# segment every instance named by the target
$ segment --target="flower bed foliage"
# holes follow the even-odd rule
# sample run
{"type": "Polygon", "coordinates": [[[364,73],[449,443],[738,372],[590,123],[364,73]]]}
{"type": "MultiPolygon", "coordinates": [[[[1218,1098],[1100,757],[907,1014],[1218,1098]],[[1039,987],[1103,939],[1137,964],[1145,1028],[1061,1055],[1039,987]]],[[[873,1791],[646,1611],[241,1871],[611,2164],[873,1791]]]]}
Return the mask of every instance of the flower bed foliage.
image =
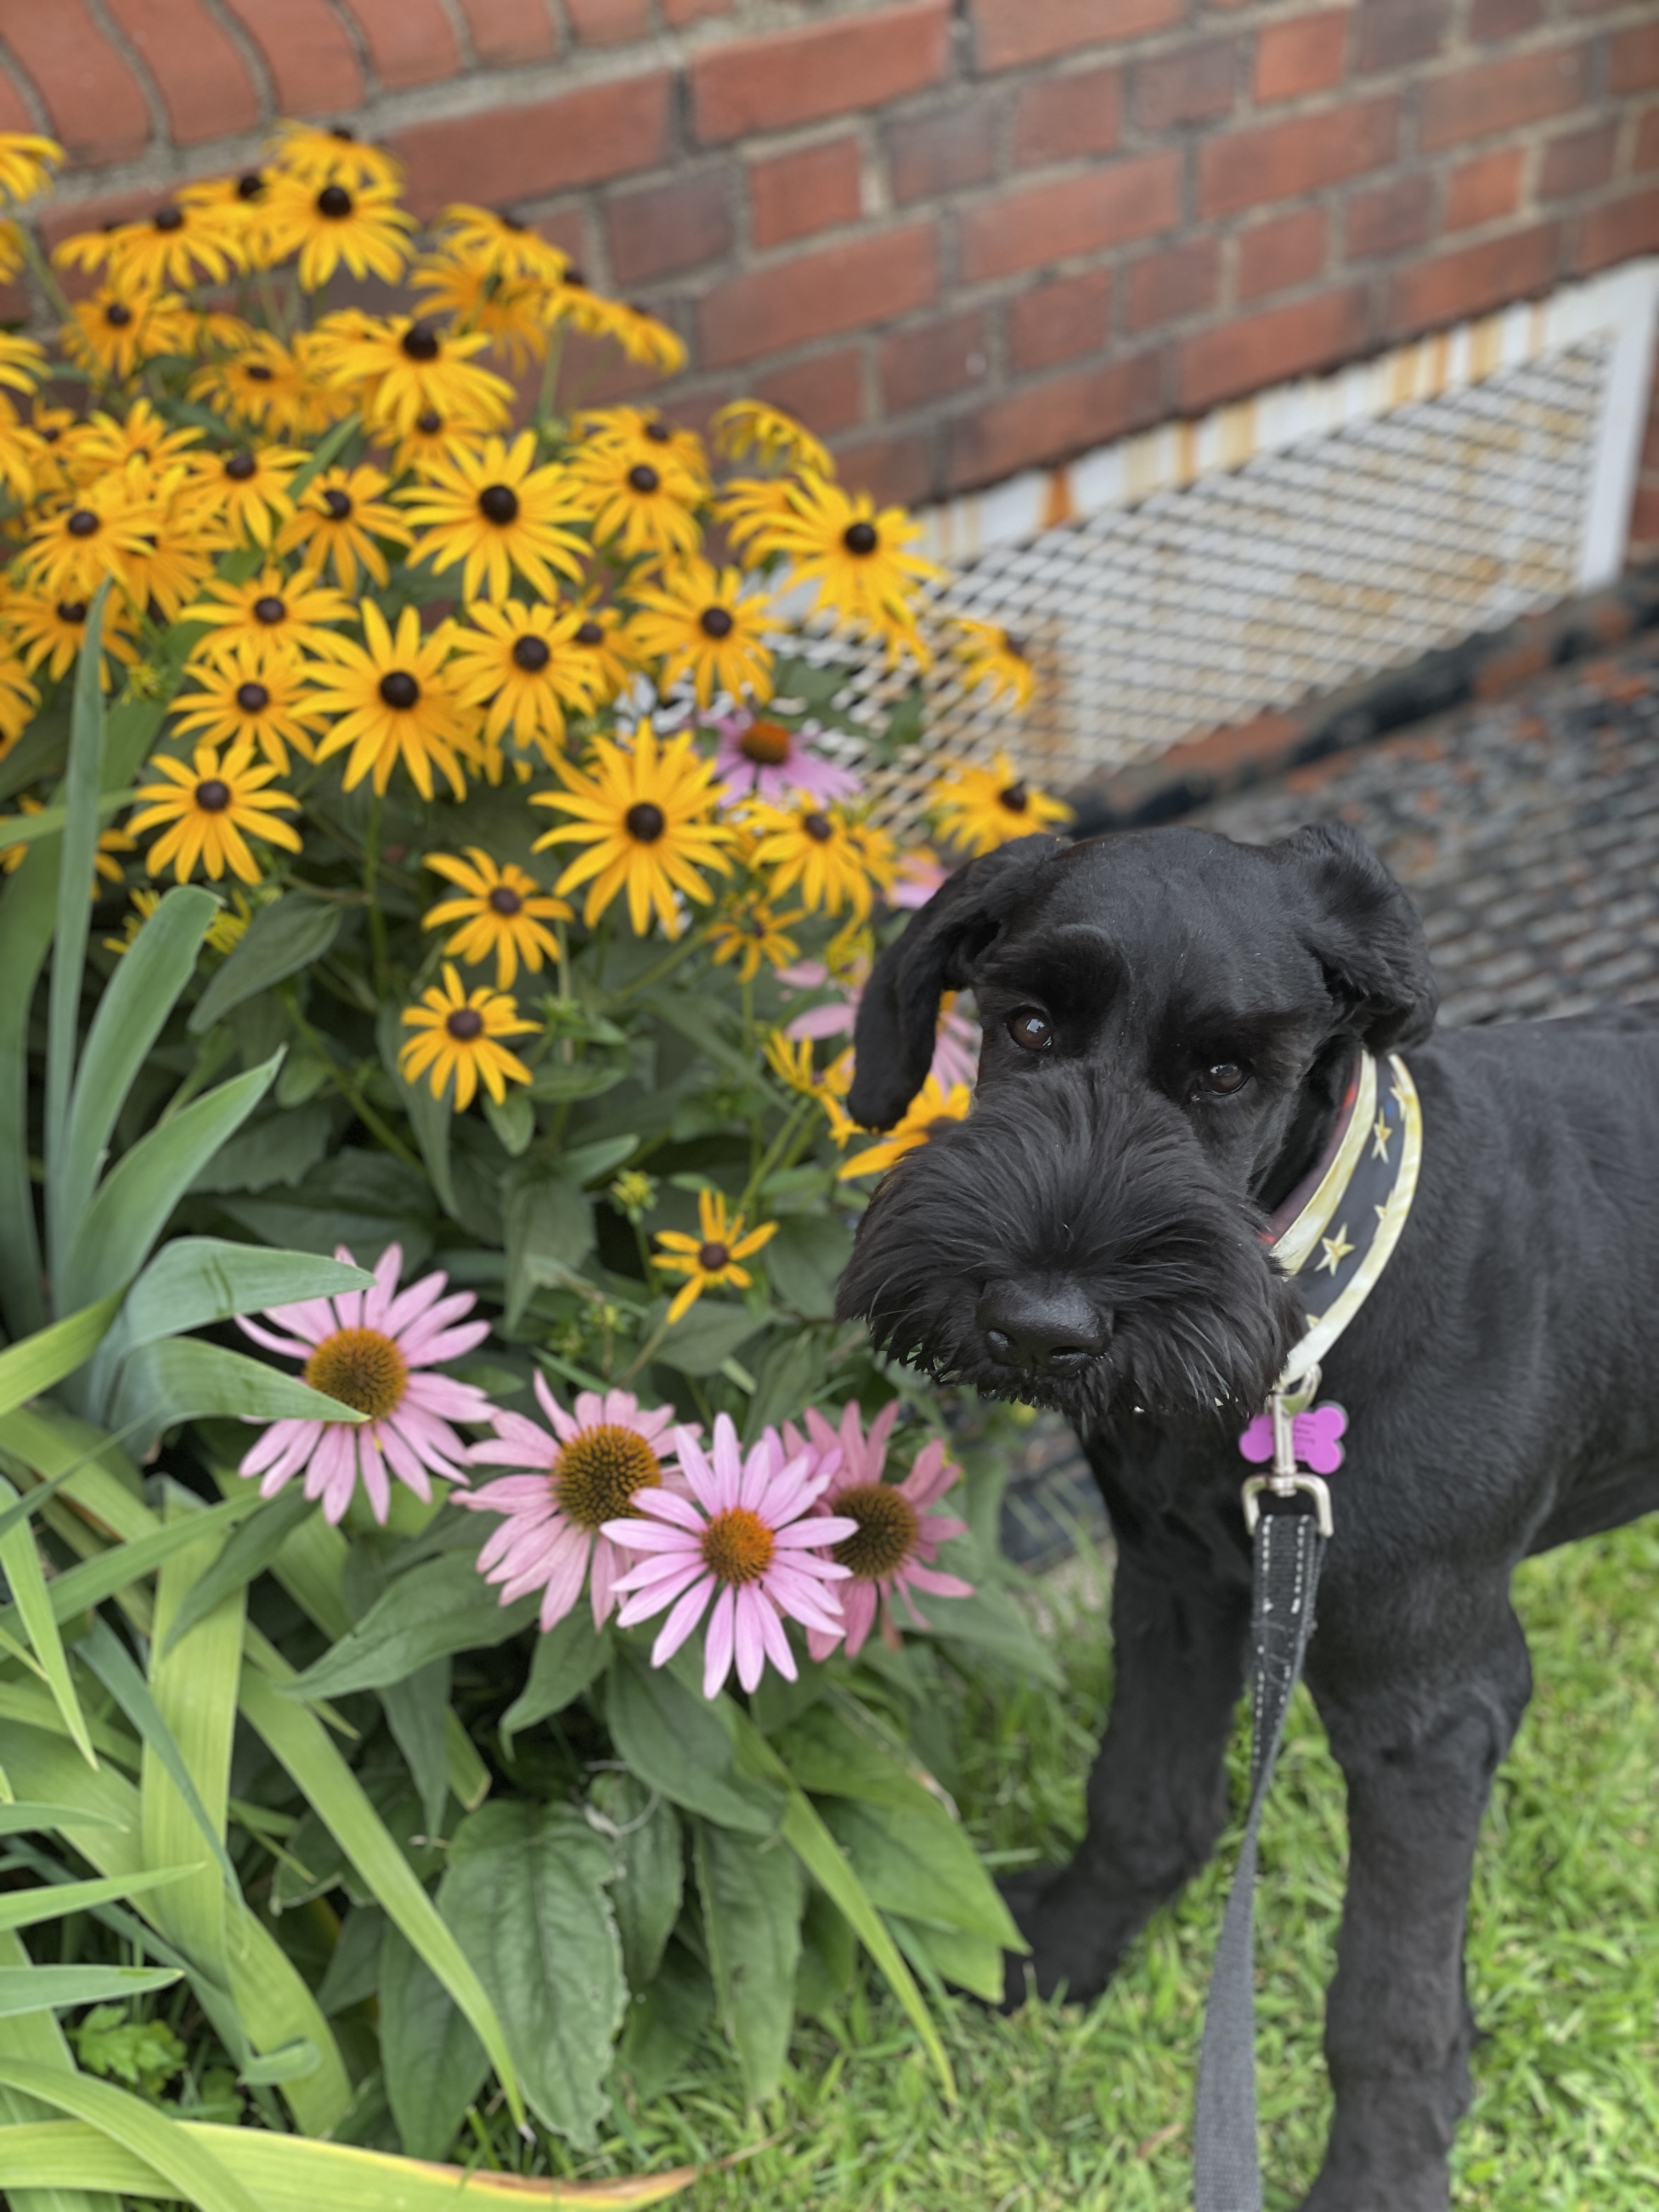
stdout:
{"type": "MultiPolygon", "coordinates": [[[[0,336],[0,459],[12,553],[0,618],[0,2121],[30,2130],[30,2172],[246,2210],[268,2189],[343,2197],[370,2170],[325,2167],[323,2145],[464,2158],[480,2111],[500,2107],[580,2148],[714,2033],[730,2040],[751,2098],[772,2093],[798,2012],[831,2014],[871,1962],[950,2084],[928,1992],[998,1993],[1012,1925],[936,1778],[964,1681],[1044,1670],[996,1558],[996,1419],[944,1403],[833,1318],[833,1287],[872,1176],[969,1101],[972,1029],[948,1010],[924,1099],[879,1141],[847,1119],[851,1014],[878,935],[940,878],[934,851],[902,851],[871,814],[866,769],[915,736],[915,696],[884,732],[837,713],[847,670],[875,651],[920,670],[938,642],[908,519],[846,489],[804,428],[755,403],[723,410],[713,447],[642,407],[584,407],[559,389],[567,337],[672,370],[674,334],[587,289],[556,249],[503,216],[458,207],[418,236],[386,156],[344,136],[287,125],[256,174],[190,186],[150,221],[64,240],[62,354],[0,336]],[[337,303],[345,279],[412,284],[419,312],[337,303]]],[[[942,777],[935,819],[946,859],[1064,817],[1005,762],[942,777]]],[[[1022,704],[1031,678],[1015,641],[962,623],[942,647],[1022,704]]],[[[0,185],[17,202],[46,187],[55,149],[0,139],[0,185]]],[[[8,226],[0,254],[58,287],[27,231],[8,226]]]]}

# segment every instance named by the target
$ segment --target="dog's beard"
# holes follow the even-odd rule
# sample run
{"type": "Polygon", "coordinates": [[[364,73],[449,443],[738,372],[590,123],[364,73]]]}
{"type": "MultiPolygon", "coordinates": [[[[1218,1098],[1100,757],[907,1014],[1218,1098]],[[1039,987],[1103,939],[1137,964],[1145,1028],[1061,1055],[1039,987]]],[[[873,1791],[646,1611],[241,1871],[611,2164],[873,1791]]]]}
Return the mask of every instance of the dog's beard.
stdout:
{"type": "Polygon", "coordinates": [[[1296,1292],[1273,1268],[1261,1239],[1261,1219],[1238,1194],[1224,1189],[1176,1109],[1110,1099],[1098,1081],[1082,1076],[1045,1085],[1041,1107],[1027,1097],[981,1097],[967,1122],[944,1127],[895,1166],[866,1212],[839,1290],[839,1315],[867,1319],[878,1346],[944,1381],[1055,1409],[1084,1427],[1132,1408],[1172,1417],[1256,1413],[1304,1327],[1296,1292]],[[1033,1375],[996,1361],[974,1316],[987,1285],[1006,1279],[1076,1286],[1109,1331],[1103,1352],[1072,1375],[1033,1375]]]}

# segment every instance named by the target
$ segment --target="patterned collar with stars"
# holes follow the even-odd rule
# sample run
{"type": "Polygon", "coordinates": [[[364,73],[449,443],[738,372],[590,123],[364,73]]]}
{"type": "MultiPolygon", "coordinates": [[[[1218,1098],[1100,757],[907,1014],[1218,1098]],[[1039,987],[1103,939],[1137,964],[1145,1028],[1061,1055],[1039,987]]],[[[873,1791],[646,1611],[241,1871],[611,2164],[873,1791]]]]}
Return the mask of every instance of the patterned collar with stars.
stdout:
{"type": "Polygon", "coordinates": [[[1288,1392],[1322,1358],[1370,1294],[1395,1248],[1413,1202],[1421,1157],[1422,1119],[1417,1093],[1404,1061],[1394,1053],[1382,1060],[1362,1049],[1346,1088],[1341,1109],[1321,1158],[1273,1215],[1266,1237],[1283,1273],[1297,1276],[1308,1317],[1308,1332],[1289,1356],[1277,1388],[1288,1392]]]}

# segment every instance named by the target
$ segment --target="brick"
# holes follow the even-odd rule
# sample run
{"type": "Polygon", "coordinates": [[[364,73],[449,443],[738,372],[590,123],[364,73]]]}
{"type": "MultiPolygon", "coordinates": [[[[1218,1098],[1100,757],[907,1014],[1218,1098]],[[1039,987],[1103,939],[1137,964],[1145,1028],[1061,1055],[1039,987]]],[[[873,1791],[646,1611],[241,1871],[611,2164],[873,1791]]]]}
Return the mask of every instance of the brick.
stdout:
{"type": "Polygon", "coordinates": [[[1605,185],[1613,173],[1618,126],[1612,119],[1551,140],[1544,149],[1538,188],[1540,198],[1547,201],[1572,197],[1605,185]]]}
{"type": "Polygon", "coordinates": [[[604,207],[611,265],[623,285],[644,283],[722,258],[731,251],[733,235],[726,173],[718,169],[691,175],[677,175],[671,181],[607,197],[604,207]]]}
{"type": "Polygon", "coordinates": [[[1363,0],[1356,13],[1354,46],[1356,69],[1362,74],[1400,70],[1430,58],[1438,52],[1449,27],[1451,12],[1449,0],[1363,0]]]}
{"type": "Polygon", "coordinates": [[[770,246],[841,224],[857,222],[861,211],[861,149],[858,140],[850,136],[751,164],[748,174],[752,240],[757,246],[770,246]]]}
{"type": "Polygon", "coordinates": [[[1271,105],[1329,88],[1340,82],[1344,70],[1349,16],[1347,9],[1335,9],[1265,27],[1258,35],[1253,82],[1253,96],[1259,106],[1271,105]]]}
{"type": "Polygon", "coordinates": [[[565,0],[574,36],[578,45],[597,46],[623,43],[648,35],[652,28],[648,0],[565,0]]]}
{"type": "Polygon", "coordinates": [[[1638,128],[1632,159],[1632,167],[1639,173],[1659,167],[1659,107],[1643,117],[1638,128]]]}
{"type": "Polygon", "coordinates": [[[1199,184],[1200,211],[1205,216],[1224,216],[1303,194],[1387,165],[1396,157],[1400,106],[1394,97],[1384,97],[1212,138],[1200,148],[1199,184]]]}
{"type": "Polygon", "coordinates": [[[1220,248],[1213,240],[1206,239],[1173,246],[1138,259],[1128,270],[1127,319],[1129,329],[1136,333],[1205,311],[1213,306],[1219,286],[1220,248]]]}
{"type": "MultiPolygon", "coordinates": [[[[17,86],[3,70],[0,68],[0,131],[33,134],[36,128],[36,120],[17,86]]],[[[26,301],[15,320],[27,319],[28,309],[26,301]]]]}
{"type": "Polygon", "coordinates": [[[851,491],[867,491],[878,505],[915,506],[926,500],[935,488],[932,434],[924,429],[892,435],[838,443],[835,448],[842,481],[851,491]]]}
{"type": "Polygon", "coordinates": [[[939,289],[937,234],[932,222],[920,222],[801,256],[778,267],[738,276],[713,288],[698,303],[703,365],[715,368],[782,351],[811,340],[878,324],[932,302],[939,289]]]}
{"type": "Polygon", "coordinates": [[[981,98],[962,105],[890,125],[886,135],[890,179],[894,201],[901,205],[986,181],[993,174],[995,161],[992,112],[981,98]]]}
{"type": "Polygon", "coordinates": [[[1327,256],[1327,217],[1322,210],[1309,207],[1257,224],[1242,234],[1237,243],[1237,295],[1241,301],[1251,301],[1310,282],[1322,272],[1327,256]]]}
{"type": "Polygon", "coordinates": [[[381,83],[392,89],[454,77],[461,69],[461,58],[442,0],[342,0],[347,13],[356,20],[368,48],[370,64],[381,83]]]}
{"type": "Polygon", "coordinates": [[[908,0],[908,4],[876,9],[711,48],[692,58],[690,75],[694,129],[702,143],[710,144],[879,106],[938,82],[945,74],[949,53],[950,0],[908,0]]]}
{"type": "Polygon", "coordinates": [[[1587,47],[1551,48],[1459,71],[1429,82],[1421,89],[1419,130],[1420,147],[1426,152],[1510,130],[1581,105],[1588,94],[1587,47]]]}
{"type": "Polygon", "coordinates": [[[950,314],[890,335],[882,342],[879,356],[880,384],[884,408],[890,414],[902,414],[961,391],[984,379],[989,366],[985,315],[981,308],[950,314]]]}
{"type": "MultiPolygon", "coordinates": [[[[491,66],[504,66],[549,58],[557,51],[558,37],[545,0],[461,0],[473,48],[481,62],[491,66]]],[[[292,0],[285,0],[285,16],[292,0]]]]}
{"type": "Polygon", "coordinates": [[[255,45],[271,82],[279,112],[297,117],[348,112],[362,104],[366,91],[356,53],[339,19],[325,0],[285,0],[278,17],[264,0],[222,0],[255,45]]]}
{"type": "Polygon", "coordinates": [[[1633,559],[1651,558],[1659,550],[1659,485],[1639,487],[1633,502],[1628,540],[1630,556],[1633,559]]]}
{"type": "Polygon", "coordinates": [[[1105,270],[1091,270],[1084,274],[1025,289],[1012,304],[1009,313],[1010,356],[1015,370],[1023,373],[1054,367],[1103,349],[1108,339],[1111,278],[1105,270]]]}
{"type": "Polygon", "coordinates": [[[786,366],[745,382],[757,397],[790,413],[822,437],[854,426],[864,416],[862,349],[852,344],[816,356],[807,361],[786,366]]]}
{"type": "Polygon", "coordinates": [[[1184,411],[1198,412],[1219,402],[1331,365],[1359,351],[1367,337],[1366,297],[1363,288],[1353,287],[1249,317],[1237,318],[1184,341],[1178,361],[1178,403],[1184,411]]]}
{"type": "Polygon", "coordinates": [[[659,0],[665,19],[671,28],[688,27],[706,19],[731,13],[734,0],[659,0]]]}
{"type": "Polygon", "coordinates": [[[1014,112],[1013,158],[1016,167],[1030,167],[1115,151],[1121,134],[1121,76],[1117,68],[1102,67],[1041,79],[1021,88],[1014,112]]]}
{"type": "Polygon", "coordinates": [[[963,274],[966,281],[975,282],[1144,237],[1173,228],[1180,216],[1180,156],[1170,152],[1116,163],[1057,183],[1031,186],[970,210],[963,218],[962,238],[963,274]]]}
{"type": "Polygon", "coordinates": [[[130,157],[143,149],[150,136],[150,114],[142,88],[125,59],[92,21],[85,0],[52,0],[43,7],[25,0],[6,9],[4,31],[7,45],[39,92],[53,132],[75,165],[91,166],[130,157]]]}
{"type": "Polygon", "coordinates": [[[1498,43],[1518,38],[1537,27],[1546,15],[1546,0],[1473,0],[1469,19],[1469,34],[1477,43],[1498,43]]]}
{"type": "Polygon", "coordinates": [[[111,15],[137,52],[161,94],[172,140],[181,146],[257,126],[263,114],[260,97],[234,40],[198,0],[106,0],[111,15]]]}
{"type": "Polygon", "coordinates": [[[1609,92],[1619,94],[1659,85],[1659,23],[1650,23],[1613,35],[1608,41],[1607,82],[1609,92]]]}
{"type": "Polygon", "coordinates": [[[1583,272],[1591,272],[1638,255],[1659,251],[1659,188],[1654,188],[1595,208],[1582,217],[1576,265],[1583,272]]]}
{"type": "Polygon", "coordinates": [[[1021,468],[1061,460],[1158,420],[1163,407],[1163,354],[1158,349],[1107,366],[1042,380],[947,422],[946,485],[951,491],[996,481],[1021,468]]]}
{"type": "Polygon", "coordinates": [[[1551,222],[1446,255],[1400,271],[1392,281],[1389,319],[1391,330],[1403,332],[1449,324],[1543,290],[1555,274],[1559,257],[1559,226],[1551,222]]]}
{"type": "Polygon", "coordinates": [[[1238,74],[1238,47],[1231,38],[1199,42],[1139,64],[1135,71],[1134,107],[1137,121],[1145,131],[1159,131],[1183,125],[1214,119],[1231,112],[1235,104],[1238,74]]]}
{"type": "Polygon", "coordinates": [[[1421,243],[1427,237],[1432,202],[1432,182],[1426,175],[1411,174],[1395,179],[1382,186],[1350,194],[1345,207],[1344,250],[1351,259],[1399,253],[1421,243]]]}
{"type": "Polygon", "coordinates": [[[1515,213],[1519,202],[1524,149],[1516,148],[1486,155],[1456,167],[1448,179],[1443,228],[1449,232],[1483,225],[1515,213]]]}
{"type": "Polygon", "coordinates": [[[422,216],[454,200],[498,206],[657,167],[667,159],[671,149],[670,75],[658,70],[601,82],[535,103],[407,125],[392,136],[391,145],[409,167],[408,202],[422,216]]]}
{"type": "Polygon", "coordinates": [[[1115,44],[1182,21],[1187,13],[1186,0],[973,0],[970,11],[977,67],[986,73],[1014,67],[1085,48],[1115,44]]]}

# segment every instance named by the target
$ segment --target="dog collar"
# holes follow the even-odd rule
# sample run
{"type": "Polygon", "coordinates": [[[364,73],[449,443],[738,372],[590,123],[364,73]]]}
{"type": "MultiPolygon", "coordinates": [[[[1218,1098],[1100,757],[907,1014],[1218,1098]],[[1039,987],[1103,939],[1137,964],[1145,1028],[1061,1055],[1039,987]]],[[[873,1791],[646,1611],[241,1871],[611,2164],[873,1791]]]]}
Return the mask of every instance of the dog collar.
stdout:
{"type": "Polygon", "coordinates": [[[1284,1273],[1297,1276],[1308,1319],[1307,1333],[1290,1354],[1276,1387],[1279,1393],[1291,1393],[1340,1336],[1375,1285],[1395,1247],[1414,1197],[1421,1156],[1422,1125],[1419,1102],[1406,1063],[1395,1053],[1382,1060],[1362,1049],[1323,1155],[1270,1220],[1271,1254],[1284,1273]]]}

